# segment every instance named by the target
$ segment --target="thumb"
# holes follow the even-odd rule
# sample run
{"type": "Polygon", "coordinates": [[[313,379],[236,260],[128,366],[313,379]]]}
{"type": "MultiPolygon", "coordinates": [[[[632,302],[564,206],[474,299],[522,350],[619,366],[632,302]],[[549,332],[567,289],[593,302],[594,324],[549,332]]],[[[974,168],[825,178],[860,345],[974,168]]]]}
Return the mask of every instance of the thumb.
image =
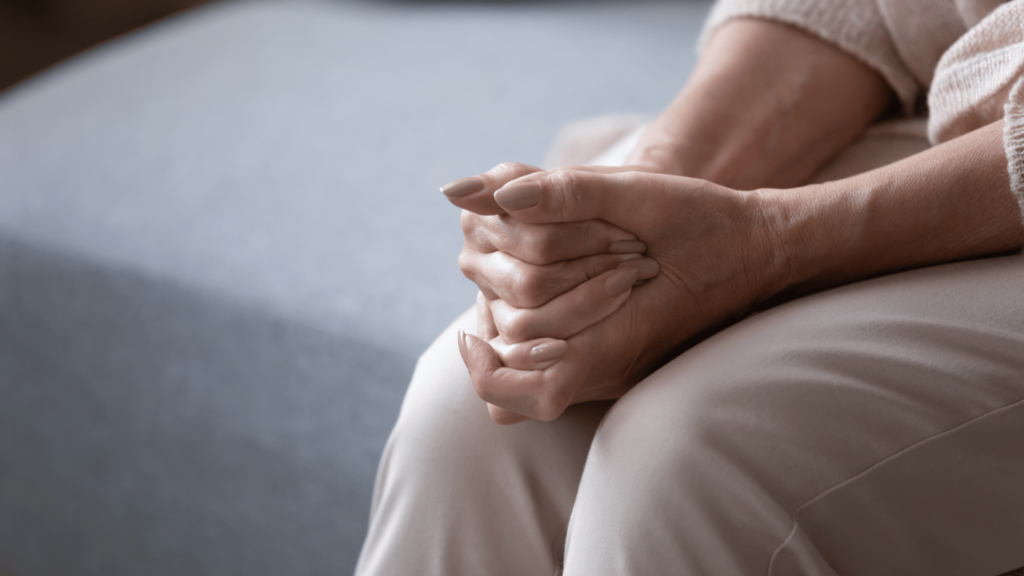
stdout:
{"type": "Polygon", "coordinates": [[[547,223],[572,222],[601,219],[614,224],[626,230],[636,230],[635,224],[643,225],[637,216],[650,197],[650,190],[665,189],[668,182],[662,181],[668,176],[639,172],[602,173],[586,170],[568,169],[533,174],[519,179],[504,186],[493,194],[497,205],[508,214],[523,221],[536,224],[547,223]]]}

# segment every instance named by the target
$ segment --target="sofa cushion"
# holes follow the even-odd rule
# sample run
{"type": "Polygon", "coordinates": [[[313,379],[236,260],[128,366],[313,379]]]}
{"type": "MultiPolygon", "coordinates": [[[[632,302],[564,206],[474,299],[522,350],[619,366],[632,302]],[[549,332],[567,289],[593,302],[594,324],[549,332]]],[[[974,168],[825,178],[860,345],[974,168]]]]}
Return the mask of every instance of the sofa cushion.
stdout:
{"type": "Polygon", "coordinates": [[[459,214],[437,191],[439,185],[509,159],[538,164],[559,124],[618,109],[653,114],[672,98],[694,60],[695,38],[707,6],[702,3],[466,3],[234,2],[200,8],[94,49],[0,95],[0,565],[22,574],[305,574],[350,572],[364,535],[375,467],[417,355],[446,324],[471,303],[476,289],[458,272],[459,214]]]}

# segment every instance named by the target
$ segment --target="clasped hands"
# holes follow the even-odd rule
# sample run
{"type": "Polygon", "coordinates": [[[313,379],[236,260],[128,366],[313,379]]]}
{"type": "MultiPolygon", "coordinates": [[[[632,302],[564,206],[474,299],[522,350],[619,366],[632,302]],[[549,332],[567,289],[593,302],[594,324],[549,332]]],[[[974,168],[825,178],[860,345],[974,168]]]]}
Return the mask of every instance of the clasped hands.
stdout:
{"type": "Polygon", "coordinates": [[[745,313],[754,305],[779,290],[786,263],[775,241],[775,224],[762,193],[737,191],[702,180],[652,173],[629,167],[573,167],[544,171],[524,164],[504,163],[483,174],[458,180],[442,188],[452,203],[463,209],[461,223],[466,241],[458,262],[464,274],[478,286],[477,335],[459,333],[459,348],[478,395],[486,402],[492,419],[507,425],[526,419],[553,420],[574,403],[618,398],[698,337],[745,313]]]}

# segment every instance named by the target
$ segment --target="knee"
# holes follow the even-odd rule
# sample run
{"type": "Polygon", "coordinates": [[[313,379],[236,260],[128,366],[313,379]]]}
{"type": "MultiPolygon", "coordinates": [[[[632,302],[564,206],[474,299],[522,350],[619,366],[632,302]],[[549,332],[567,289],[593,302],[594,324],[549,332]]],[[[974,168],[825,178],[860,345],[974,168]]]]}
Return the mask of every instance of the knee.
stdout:
{"type": "Polygon", "coordinates": [[[389,452],[394,456],[398,453],[402,462],[412,459],[418,468],[430,466],[456,453],[464,452],[467,443],[479,436],[478,429],[491,423],[484,403],[475,394],[468,372],[457,349],[456,336],[459,329],[468,330],[475,318],[471,310],[459,318],[437,338],[418,360],[397,421],[389,441],[389,452]]]}

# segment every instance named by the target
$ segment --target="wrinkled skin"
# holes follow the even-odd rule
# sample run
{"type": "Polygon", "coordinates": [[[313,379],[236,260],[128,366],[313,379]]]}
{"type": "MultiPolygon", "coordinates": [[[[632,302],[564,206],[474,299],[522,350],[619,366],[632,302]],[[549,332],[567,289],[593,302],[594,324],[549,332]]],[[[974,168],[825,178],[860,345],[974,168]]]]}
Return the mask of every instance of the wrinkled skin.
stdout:
{"type": "MultiPolygon", "coordinates": [[[[545,283],[543,269],[531,270],[533,278],[501,288],[484,287],[478,305],[479,337],[460,334],[460,348],[479,396],[492,405],[491,414],[498,422],[511,423],[525,417],[551,421],[573,403],[617,398],[676,353],[687,341],[749,308],[776,290],[783,263],[774,261],[770,226],[759,208],[756,194],[739,192],[701,180],[620,169],[567,168],[544,173],[528,167],[504,165],[482,191],[454,203],[486,212],[506,211],[504,218],[535,226],[585,222],[590,228],[606,222],[614,226],[601,229],[587,249],[560,255],[577,257],[561,267],[577,266],[586,259],[603,262],[588,274],[575,277],[579,286],[557,298],[551,295],[570,289],[573,282],[553,283],[559,287],[536,297],[512,295],[514,302],[535,308],[515,308],[497,295],[532,292],[518,287],[545,283]],[[614,298],[598,288],[584,290],[607,279],[616,258],[592,255],[626,236],[631,231],[646,247],[646,258],[626,260],[622,267],[651,258],[659,265],[656,275],[645,274],[647,281],[614,298]],[[531,366],[525,348],[550,341],[541,336],[567,339],[565,357],[531,366]],[[514,210],[510,199],[517,189],[539,197],[536,206],[514,210]],[[572,300],[576,291],[580,296],[564,306],[557,306],[559,299],[572,300]],[[559,334],[558,326],[572,326],[559,334]]],[[[482,216],[463,213],[467,244],[460,262],[477,261],[475,238],[482,216]]],[[[464,264],[464,272],[472,279],[480,279],[480,268],[464,264]]],[[[582,227],[569,234],[579,239],[587,235],[582,227]]],[[[552,228],[552,235],[566,233],[552,228]]]]}

